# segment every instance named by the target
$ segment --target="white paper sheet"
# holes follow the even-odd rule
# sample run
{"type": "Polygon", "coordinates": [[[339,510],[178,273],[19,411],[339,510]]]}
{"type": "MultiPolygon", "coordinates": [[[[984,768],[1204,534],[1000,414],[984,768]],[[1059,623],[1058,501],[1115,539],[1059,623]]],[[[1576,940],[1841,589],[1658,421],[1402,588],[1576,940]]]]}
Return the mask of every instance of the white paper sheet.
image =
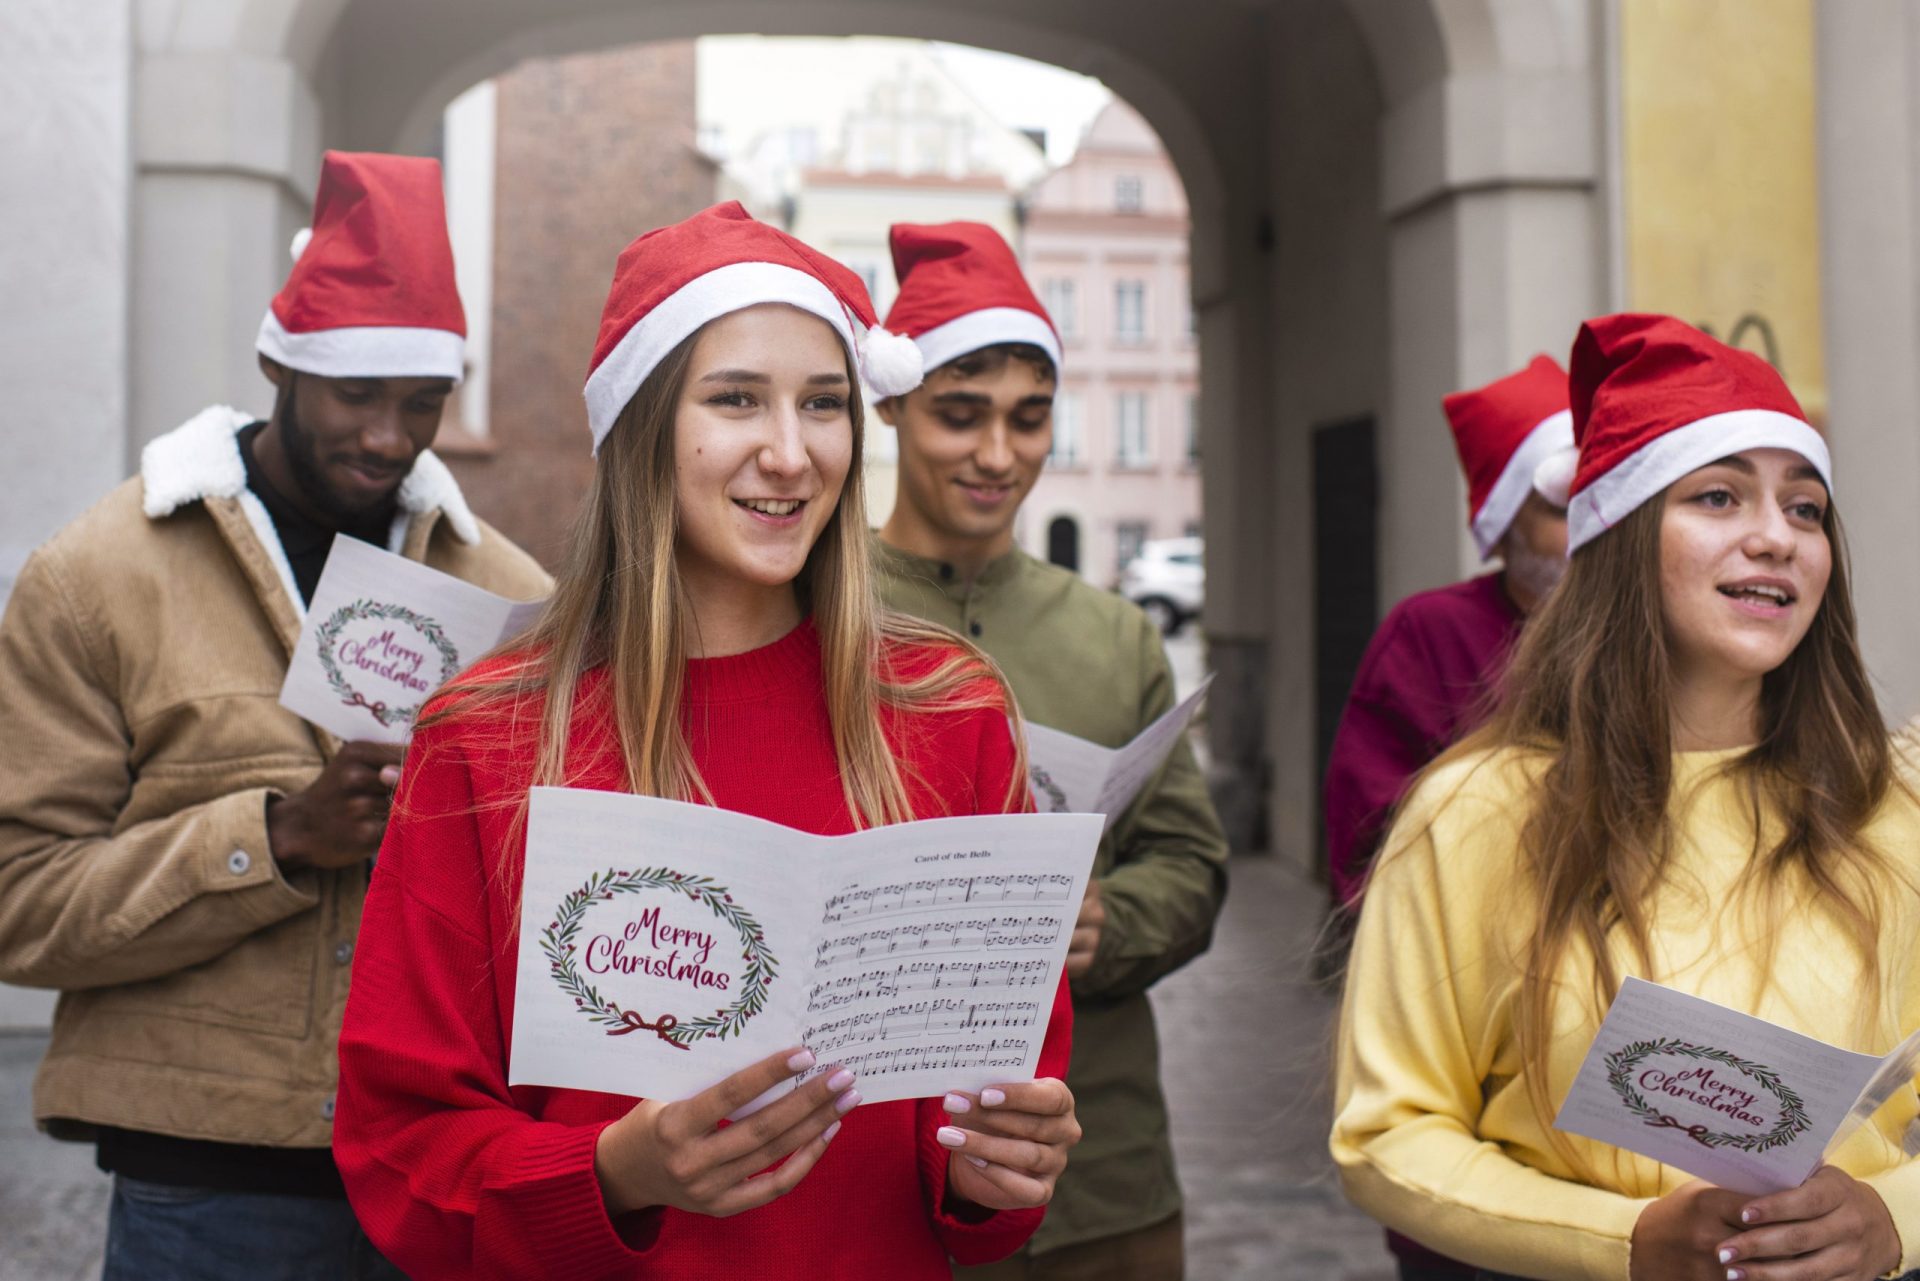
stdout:
{"type": "Polygon", "coordinates": [[[352,538],[337,536],[317,585],[280,694],[280,704],[343,739],[401,743],[409,736],[415,716],[432,691],[500,643],[531,625],[546,602],[514,602],[431,568],[352,538]]]}
{"type": "Polygon", "coordinates": [[[1911,1088],[1916,1060],[1920,1060],[1920,1031],[1883,1058],[1847,1051],[1706,1000],[1629,977],[1611,1008],[1555,1120],[1557,1128],[1639,1153],[1742,1194],[1761,1195],[1800,1185],[1836,1146],[1899,1088],[1911,1088]]]}
{"type": "Polygon", "coordinates": [[[827,838],[709,807],[608,792],[535,787],[531,793],[509,1081],[666,1099],[686,1097],[781,1049],[804,1044],[816,1053],[819,1071],[838,1063],[854,1069],[869,1103],[1032,1079],[1101,827],[1092,815],[1017,815],[936,819],[827,838]]]}
{"type": "Polygon", "coordinates": [[[1105,816],[1108,828],[1125,811],[1155,773],[1187,729],[1211,683],[1210,675],[1195,691],[1120,749],[1110,749],[1059,730],[1035,724],[1027,725],[1029,767],[1036,808],[1043,813],[1097,813],[1105,816]]]}

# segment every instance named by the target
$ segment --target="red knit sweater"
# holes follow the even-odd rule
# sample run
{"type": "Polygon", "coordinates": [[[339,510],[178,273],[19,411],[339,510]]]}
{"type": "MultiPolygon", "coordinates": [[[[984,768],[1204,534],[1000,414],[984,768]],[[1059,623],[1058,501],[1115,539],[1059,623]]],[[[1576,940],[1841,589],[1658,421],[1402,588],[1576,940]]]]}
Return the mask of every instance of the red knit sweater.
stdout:
{"type": "MultiPolygon", "coordinates": [[[[335,1152],[356,1213],[375,1245],[411,1277],[622,1277],[685,1281],[736,1281],[740,1278],[948,1278],[948,1255],[967,1265],[1007,1256],[1039,1226],[1041,1210],[994,1213],[946,1203],[947,1152],[933,1138],[943,1119],[937,1099],[860,1106],[797,1189],[764,1207],[724,1220],[666,1208],[609,1219],[592,1167],[598,1132],[631,1108],[631,1099],[583,1091],[506,1086],[517,943],[513,901],[525,848],[520,818],[538,733],[531,713],[457,716],[416,735],[366,906],[341,1041],[335,1152]]],[[[719,806],[824,835],[853,830],[838,781],[816,635],[806,623],[777,643],[743,655],[690,662],[683,718],[696,762],[719,806]]],[[[1002,812],[1015,760],[1003,709],[893,716],[886,726],[919,816],[1002,812]]],[[[582,683],[569,745],[570,785],[621,790],[624,778],[598,674],[582,683]]],[[[1044,1042],[1038,1075],[1064,1077],[1070,1045],[1070,1004],[1061,985],[1044,1042]]]]}

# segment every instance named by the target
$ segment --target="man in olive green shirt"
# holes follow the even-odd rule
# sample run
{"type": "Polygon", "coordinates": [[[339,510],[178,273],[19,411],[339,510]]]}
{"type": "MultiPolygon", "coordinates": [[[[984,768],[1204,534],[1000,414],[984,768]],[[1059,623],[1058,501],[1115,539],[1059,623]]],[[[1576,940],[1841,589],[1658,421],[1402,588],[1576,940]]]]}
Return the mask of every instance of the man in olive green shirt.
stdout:
{"type": "MultiPolygon", "coordinates": [[[[1013,519],[1051,450],[1051,407],[1060,361],[1060,342],[1003,240],[980,224],[893,227],[893,250],[901,291],[884,327],[914,337],[931,372],[921,388],[876,407],[900,435],[897,504],[875,544],[878,585],[888,606],[954,628],[1002,665],[1026,718],[1108,747],[1121,747],[1175,704],[1174,684],[1158,631],[1136,607],[1014,547],[1013,519]]],[[[1181,1203],[1159,1077],[1157,1036],[1147,988],[1206,949],[1225,891],[1227,845],[1190,747],[1184,740],[1103,840],[1067,959],[1076,1015],[1069,1081],[1084,1132],[1038,1234],[1013,1260],[956,1274],[981,1281],[1163,1280],[1182,1276],[1181,1203]]]]}

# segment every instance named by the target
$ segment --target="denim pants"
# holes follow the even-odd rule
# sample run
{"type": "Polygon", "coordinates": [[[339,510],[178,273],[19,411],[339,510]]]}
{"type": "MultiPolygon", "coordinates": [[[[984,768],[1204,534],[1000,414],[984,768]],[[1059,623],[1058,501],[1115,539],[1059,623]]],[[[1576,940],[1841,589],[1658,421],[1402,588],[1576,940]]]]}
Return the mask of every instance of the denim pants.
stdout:
{"type": "Polygon", "coordinates": [[[295,1196],[234,1193],[163,1185],[114,1176],[103,1281],[404,1281],[404,1274],[387,1262],[364,1235],[346,1201],[295,1196]]]}

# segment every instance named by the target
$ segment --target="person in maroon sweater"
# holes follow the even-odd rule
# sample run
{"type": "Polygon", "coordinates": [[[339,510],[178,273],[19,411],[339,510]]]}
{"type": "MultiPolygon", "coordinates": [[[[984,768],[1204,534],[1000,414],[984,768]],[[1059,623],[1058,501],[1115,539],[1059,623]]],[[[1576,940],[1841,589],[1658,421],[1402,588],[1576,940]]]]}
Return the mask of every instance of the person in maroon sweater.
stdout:
{"type": "Polygon", "coordinates": [[[825,835],[914,818],[1027,810],[1026,771],[1003,681],[987,659],[948,632],[877,609],[868,572],[857,374],[884,395],[908,389],[919,361],[878,330],[858,277],[729,204],[636,240],[620,258],[586,392],[599,463],[570,558],[543,619],[515,648],[485,660],[432,702],[412,743],[370,896],[342,1034],[335,1153],[357,1215],[382,1252],[412,1277],[879,1278],[948,1278],[951,1259],[985,1263],[1015,1250],[1036,1227],[1079,1129],[1065,1084],[1072,1014],[1064,983],[1055,994],[1036,1079],[969,1094],[863,1106],[852,1073],[833,1067],[731,1126],[725,1118],[815,1062],[804,1046],[783,1051],[682,1102],[506,1085],[527,788],[551,783],[692,799],[825,835]]]}
{"type": "MultiPolygon", "coordinates": [[[[1336,734],[1324,785],[1323,812],[1337,928],[1353,921],[1376,849],[1395,807],[1417,772],[1480,722],[1524,619],[1555,585],[1566,563],[1566,513],[1532,488],[1538,465],[1572,446],[1567,375],[1553,359],[1540,354],[1524,369],[1479,389],[1448,395],[1443,403],[1469,489],[1470,529],[1483,559],[1501,558],[1501,570],[1412,596],[1396,604],[1373,636],[1360,664],[1336,734]]],[[[1404,1237],[1388,1233],[1403,1281],[1472,1281],[1477,1270],[1433,1253],[1404,1237]]]]}

